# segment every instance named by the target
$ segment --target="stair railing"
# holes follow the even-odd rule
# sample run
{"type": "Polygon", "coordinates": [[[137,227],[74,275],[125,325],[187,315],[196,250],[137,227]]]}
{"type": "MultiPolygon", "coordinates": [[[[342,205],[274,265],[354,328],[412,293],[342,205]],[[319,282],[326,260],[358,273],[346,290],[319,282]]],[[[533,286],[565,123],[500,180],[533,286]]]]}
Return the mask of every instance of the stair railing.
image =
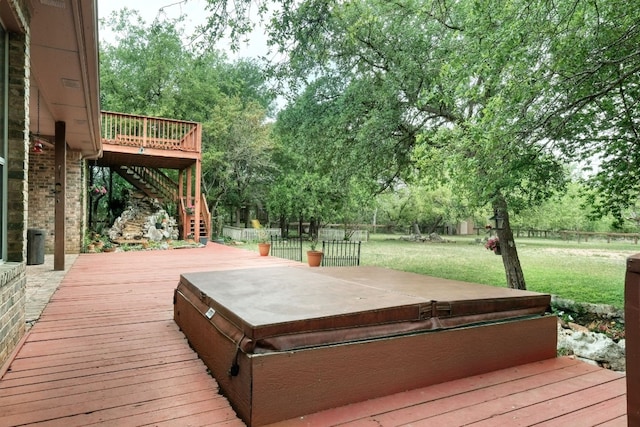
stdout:
{"type": "Polygon", "coordinates": [[[205,195],[201,193],[200,200],[200,220],[197,225],[195,221],[194,214],[188,212],[190,205],[186,202],[186,198],[183,197],[179,199],[179,210],[180,222],[182,226],[182,236],[184,238],[190,235],[196,236],[196,227],[198,227],[198,233],[199,237],[204,237],[211,238],[211,215],[207,204],[205,195]],[[202,228],[204,228],[204,232],[202,232],[202,228]]]}
{"type": "Polygon", "coordinates": [[[200,200],[200,206],[201,220],[204,224],[206,235],[204,235],[210,239],[211,237],[211,215],[206,199],[204,192],[203,194],[202,192],[200,200]]]}
{"type": "Polygon", "coordinates": [[[153,187],[157,188],[166,200],[176,200],[178,197],[178,183],[174,181],[160,170],[156,169],[139,166],[130,166],[130,168],[136,172],[144,181],[150,183],[153,187]]]}

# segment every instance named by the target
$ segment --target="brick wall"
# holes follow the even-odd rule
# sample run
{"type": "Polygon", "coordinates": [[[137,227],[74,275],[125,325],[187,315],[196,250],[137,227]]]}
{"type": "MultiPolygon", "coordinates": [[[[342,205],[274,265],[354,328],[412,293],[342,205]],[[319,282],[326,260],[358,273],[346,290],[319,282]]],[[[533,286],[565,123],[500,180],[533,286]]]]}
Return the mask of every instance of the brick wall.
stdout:
{"type": "Polygon", "coordinates": [[[24,263],[7,263],[0,266],[0,367],[2,367],[24,334],[26,329],[25,318],[25,296],[26,276],[24,263]]]}
{"type": "MultiPolygon", "coordinates": [[[[45,253],[54,253],[55,211],[55,179],[54,148],[45,147],[42,153],[31,153],[29,157],[29,182],[28,187],[29,195],[28,228],[45,229],[45,253]]],[[[84,162],[81,158],[79,152],[67,151],[66,202],[66,219],[65,253],[79,253],[81,249],[82,236],[84,221],[85,199],[86,193],[83,189],[84,175],[84,162]]]]}

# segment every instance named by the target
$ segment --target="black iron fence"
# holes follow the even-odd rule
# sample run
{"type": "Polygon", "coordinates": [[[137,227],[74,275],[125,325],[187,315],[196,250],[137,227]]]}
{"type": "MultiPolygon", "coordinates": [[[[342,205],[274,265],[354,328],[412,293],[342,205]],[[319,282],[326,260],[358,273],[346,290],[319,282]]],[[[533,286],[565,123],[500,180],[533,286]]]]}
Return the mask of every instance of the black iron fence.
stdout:
{"type": "Polygon", "coordinates": [[[271,256],[287,259],[300,262],[302,261],[302,240],[299,238],[282,238],[278,236],[271,235],[271,247],[270,251],[271,256]]]}
{"type": "Polygon", "coordinates": [[[360,266],[360,253],[361,241],[332,240],[328,241],[323,240],[322,245],[323,258],[322,259],[322,266],[360,266]]]}

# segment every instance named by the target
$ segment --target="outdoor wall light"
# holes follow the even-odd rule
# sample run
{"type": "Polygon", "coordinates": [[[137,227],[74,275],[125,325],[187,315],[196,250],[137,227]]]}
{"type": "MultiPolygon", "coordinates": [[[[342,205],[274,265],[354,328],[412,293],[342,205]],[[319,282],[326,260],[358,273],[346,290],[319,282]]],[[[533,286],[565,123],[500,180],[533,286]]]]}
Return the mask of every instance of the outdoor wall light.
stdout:
{"type": "Polygon", "coordinates": [[[489,218],[493,223],[493,229],[498,230],[502,230],[504,227],[504,218],[500,213],[498,209],[494,209],[494,215],[490,218],[489,218]]]}
{"type": "Polygon", "coordinates": [[[37,133],[33,136],[30,132],[30,139],[33,144],[32,152],[36,153],[42,153],[44,144],[43,145],[43,140],[40,136],[40,93],[38,88],[37,97],[37,133]]]}
{"type": "Polygon", "coordinates": [[[43,151],[43,144],[38,141],[35,141],[33,145],[32,151],[35,153],[42,153],[43,151]]]}

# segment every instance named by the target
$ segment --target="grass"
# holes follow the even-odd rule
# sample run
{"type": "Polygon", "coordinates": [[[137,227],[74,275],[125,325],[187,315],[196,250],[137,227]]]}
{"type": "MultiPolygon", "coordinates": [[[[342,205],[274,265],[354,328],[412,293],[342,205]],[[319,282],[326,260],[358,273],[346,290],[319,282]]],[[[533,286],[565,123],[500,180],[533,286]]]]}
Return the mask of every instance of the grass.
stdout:
{"type": "MultiPolygon", "coordinates": [[[[640,251],[640,246],[629,242],[617,242],[595,241],[583,242],[528,238],[519,238],[516,243],[528,290],[552,294],[575,301],[599,304],[609,304],[619,308],[624,307],[624,280],[626,269],[626,258],[640,251]]],[[[506,287],[506,281],[502,258],[485,249],[482,243],[475,243],[476,236],[450,236],[451,243],[427,243],[403,241],[396,236],[386,235],[373,235],[369,242],[363,243],[361,259],[361,265],[374,265],[439,277],[506,287]]]]}
{"type": "MultiPolygon", "coordinates": [[[[620,309],[624,308],[624,280],[626,269],[626,260],[629,256],[640,252],[640,245],[636,245],[631,241],[617,241],[591,240],[587,242],[568,241],[525,237],[515,239],[528,290],[552,294],[559,297],[581,302],[612,305],[620,309]]],[[[373,265],[445,278],[505,287],[506,281],[502,258],[485,249],[483,244],[474,242],[477,236],[450,236],[451,243],[412,242],[401,240],[399,235],[372,234],[369,242],[363,242],[361,252],[361,265],[373,265]]],[[[246,249],[258,250],[256,245],[247,244],[246,249]]]]}

